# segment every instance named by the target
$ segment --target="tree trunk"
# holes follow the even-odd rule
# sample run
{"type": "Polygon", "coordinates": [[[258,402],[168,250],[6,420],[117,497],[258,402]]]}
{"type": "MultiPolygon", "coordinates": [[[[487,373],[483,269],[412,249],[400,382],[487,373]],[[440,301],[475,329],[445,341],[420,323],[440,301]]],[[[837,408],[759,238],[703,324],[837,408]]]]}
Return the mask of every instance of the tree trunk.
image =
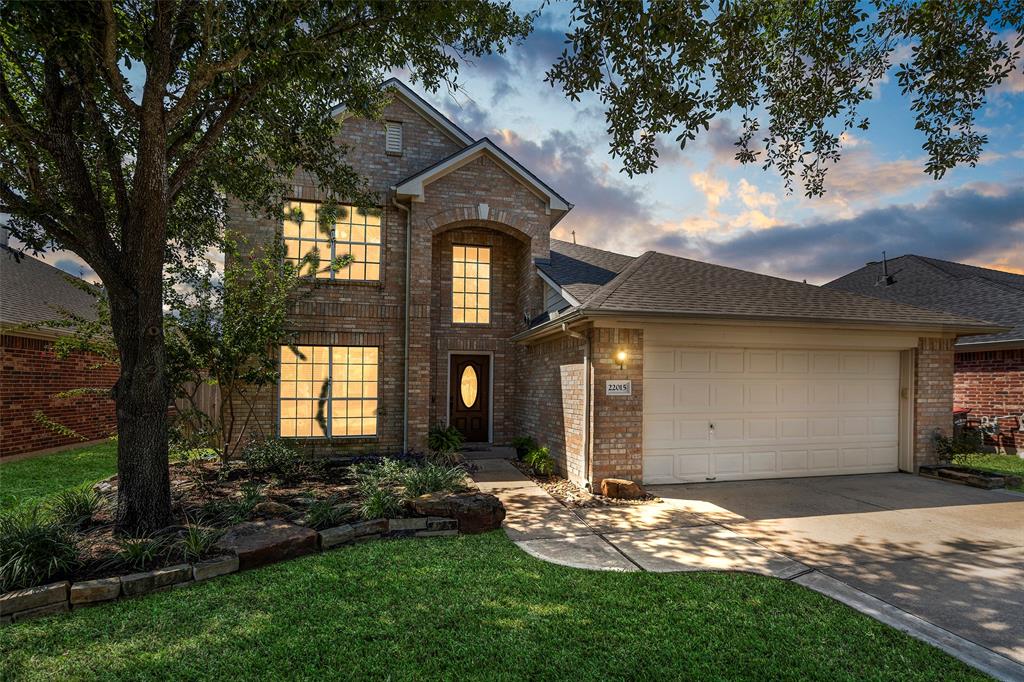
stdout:
{"type": "Polygon", "coordinates": [[[121,360],[120,375],[114,391],[118,426],[118,497],[115,525],[119,532],[136,536],[150,533],[170,525],[172,521],[168,457],[168,414],[170,394],[165,377],[165,360],[162,315],[162,280],[160,275],[135,292],[126,303],[111,297],[111,314],[121,360]]]}

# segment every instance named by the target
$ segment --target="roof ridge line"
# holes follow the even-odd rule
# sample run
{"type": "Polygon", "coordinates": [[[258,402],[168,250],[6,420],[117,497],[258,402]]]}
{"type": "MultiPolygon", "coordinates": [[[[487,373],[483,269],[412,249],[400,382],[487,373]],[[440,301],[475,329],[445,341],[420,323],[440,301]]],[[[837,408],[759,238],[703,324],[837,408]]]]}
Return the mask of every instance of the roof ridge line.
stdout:
{"type": "Polygon", "coordinates": [[[609,282],[601,287],[583,302],[580,308],[583,309],[603,303],[645,263],[657,252],[650,250],[637,257],[609,282]]]}

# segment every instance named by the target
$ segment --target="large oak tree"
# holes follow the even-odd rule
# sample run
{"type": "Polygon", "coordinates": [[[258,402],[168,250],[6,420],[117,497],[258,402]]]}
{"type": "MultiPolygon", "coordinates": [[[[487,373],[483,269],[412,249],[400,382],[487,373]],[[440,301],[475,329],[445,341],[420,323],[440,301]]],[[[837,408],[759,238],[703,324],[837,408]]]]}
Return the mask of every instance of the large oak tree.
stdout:
{"type": "Polygon", "coordinates": [[[235,197],[250,210],[279,216],[284,183],[299,166],[313,173],[324,191],[340,198],[367,201],[365,186],[332,139],[336,124],[326,114],[339,103],[352,113],[373,117],[385,105],[379,82],[391,69],[404,68],[428,89],[454,84],[460,56],[478,56],[504,47],[529,31],[529,18],[516,15],[505,2],[466,0],[395,2],[388,0],[113,0],[43,3],[7,0],[0,4],[0,209],[9,214],[12,234],[31,249],[68,249],[90,264],[106,287],[121,374],[114,388],[119,438],[117,527],[126,533],[149,533],[171,522],[167,445],[168,388],[163,330],[163,274],[168,263],[180,265],[214,245],[223,226],[227,197],[235,197]]]}

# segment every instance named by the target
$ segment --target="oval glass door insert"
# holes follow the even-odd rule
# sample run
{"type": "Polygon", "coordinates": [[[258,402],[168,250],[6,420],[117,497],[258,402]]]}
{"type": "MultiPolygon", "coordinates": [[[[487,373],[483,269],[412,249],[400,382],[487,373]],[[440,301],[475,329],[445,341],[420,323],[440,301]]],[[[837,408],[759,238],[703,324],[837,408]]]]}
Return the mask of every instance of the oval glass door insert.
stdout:
{"type": "Polygon", "coordinates": [[[461,398],[464,406],[468,408],[473,406],[477,400],[478,392],[478,379],[476,371],[471,365],[467,365],[463,370],[460,382],[460,388],[461,398]]]}

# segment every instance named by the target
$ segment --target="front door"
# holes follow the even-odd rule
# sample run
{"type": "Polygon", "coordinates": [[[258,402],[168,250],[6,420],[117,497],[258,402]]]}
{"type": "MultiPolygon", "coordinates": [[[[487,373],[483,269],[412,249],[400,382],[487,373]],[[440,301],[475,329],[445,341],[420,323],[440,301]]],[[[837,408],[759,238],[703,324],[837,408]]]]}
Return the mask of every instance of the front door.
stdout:
{"type": "Polygon", "coordinates": [[[449,390],[450,424],[460,431],[467,442],[489,442],[490,402],[489,389],[490,355],[452,355],[450,359],[450,386],[449,390]]]}

